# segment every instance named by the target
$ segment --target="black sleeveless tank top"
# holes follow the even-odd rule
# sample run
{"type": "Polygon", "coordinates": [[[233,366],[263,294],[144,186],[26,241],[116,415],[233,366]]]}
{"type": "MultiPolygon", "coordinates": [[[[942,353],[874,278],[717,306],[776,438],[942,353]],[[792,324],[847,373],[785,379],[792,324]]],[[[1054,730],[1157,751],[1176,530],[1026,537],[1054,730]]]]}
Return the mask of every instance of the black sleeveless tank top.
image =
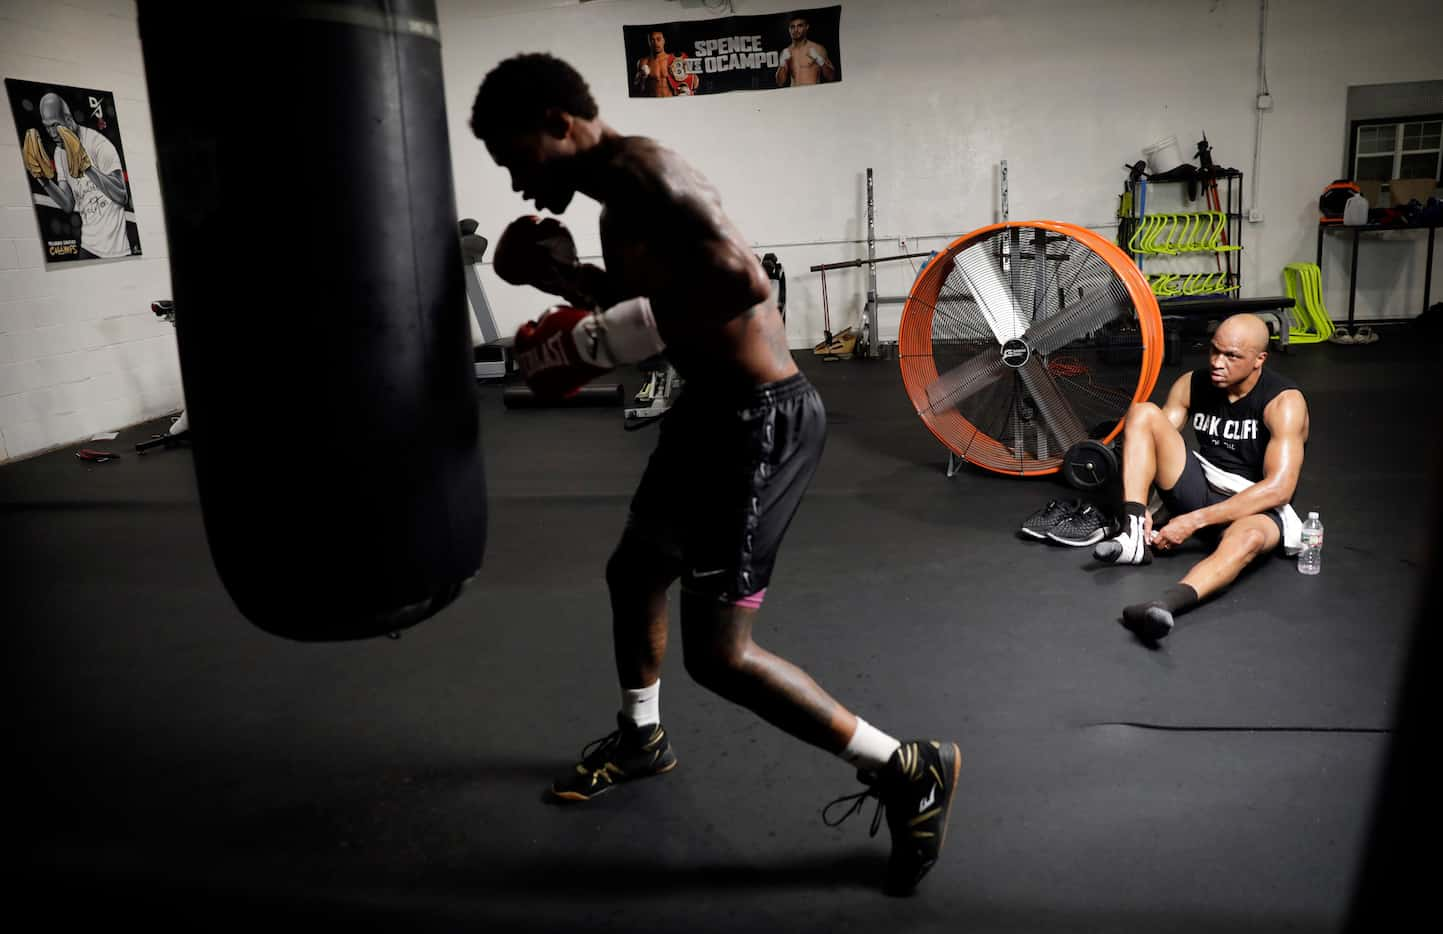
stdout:
{"type": "Polygon", "coordinates": [[[1256,384],[1248,394],[1235,402],[1229,402],[1226,391],[1211,384],[1209,368],[1203,367],[1192,372],[1190,421],[1199,445],[1198,452],[1216,467],[1257,482],[1264,477],[1264,457],[1270,438],[1270,432],[1263,419],[1264,408],[1281,392],[1299,388],[1296,383],[1264,367],[1256,384]]]}

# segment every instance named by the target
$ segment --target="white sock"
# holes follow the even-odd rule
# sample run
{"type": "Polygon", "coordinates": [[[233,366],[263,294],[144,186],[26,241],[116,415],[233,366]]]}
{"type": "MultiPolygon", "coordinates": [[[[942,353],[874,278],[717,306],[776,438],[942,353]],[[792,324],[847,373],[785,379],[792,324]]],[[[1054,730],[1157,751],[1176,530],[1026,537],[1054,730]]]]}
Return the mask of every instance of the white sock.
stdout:
{"type": "Polygon", "coordinates": [[[847,762],[859,768],[873,770],[882,768],[900,746],[900,742],[877,729],[858,717],[855,731],[840,755],[847,762]]]}
{"type": "Polygon", "coordinates": [[[659,687],[660,683],[659,679],[652,684],[640,689],[622,689],[622,714],[637,725],[641,726],[659,723],[659,687]]]}

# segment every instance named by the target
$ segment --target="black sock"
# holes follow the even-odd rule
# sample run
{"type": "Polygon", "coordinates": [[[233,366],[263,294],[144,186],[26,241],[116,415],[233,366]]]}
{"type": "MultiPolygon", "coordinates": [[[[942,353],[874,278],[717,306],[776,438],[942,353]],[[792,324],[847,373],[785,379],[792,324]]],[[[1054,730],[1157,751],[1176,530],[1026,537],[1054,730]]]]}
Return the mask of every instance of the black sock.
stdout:
{"type": "Polygon", "coordinates": [[[1195,589],[1188,585],[1179,583],[1166,589],[1161,599],[1128,606],[1123,609],[1123,625],[1142,639],[1151,642],[1156,642],[1166,637],[1174,627],[1174,614],[1183,612],[1199,602],[1195,589]]]}
{"type": "Polygon", "coordinates": [[[1161,601],[1170,611],[1176,615],[1194,606],[1198,601],[1198,595],[1194,588],[1183,583],[1179,583],[1166,589],[1163,594],[1161,601]]]}
{"type": "Polygon", "coordinates": [[[1146,515],[1146,508],[1143,503],[1131,501],[1125,501],[1123,505],[1124,514],[1141,518],[1146,515]]]}

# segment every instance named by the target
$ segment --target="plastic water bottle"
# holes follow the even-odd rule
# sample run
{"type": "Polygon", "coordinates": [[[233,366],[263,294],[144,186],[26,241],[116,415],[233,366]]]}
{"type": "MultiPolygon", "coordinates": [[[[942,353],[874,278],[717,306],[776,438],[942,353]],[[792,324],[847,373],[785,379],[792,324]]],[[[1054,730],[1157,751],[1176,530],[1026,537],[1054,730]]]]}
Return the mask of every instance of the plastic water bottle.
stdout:
{"type": "Polygon", "coordinates": [[[1321,556],[1323,541],[1324,528],[1317,512],[1309,512],[1307,520],[1303,523],[1301,535],[1302,549],[1298,556],[1298,569],[1301,574],[1317,575],[1321,569],[1321,556]]]}

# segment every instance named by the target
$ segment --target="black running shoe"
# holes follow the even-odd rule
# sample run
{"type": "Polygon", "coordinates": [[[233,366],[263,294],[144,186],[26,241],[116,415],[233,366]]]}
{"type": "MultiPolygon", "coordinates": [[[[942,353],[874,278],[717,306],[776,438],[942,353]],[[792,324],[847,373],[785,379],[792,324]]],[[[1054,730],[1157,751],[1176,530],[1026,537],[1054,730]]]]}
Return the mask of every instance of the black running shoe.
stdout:
{"type": "Polygon", "coordinates": [[[1048,532],[1066,517],[1079,508],[1081,504],[1079,500],[1052,500],[1025,520],[1019,530],[1020,534],[1040,540],[1045,539],[1048,532]]]}
{"type": "Polygon", "coordinates": [[[879,799],[869,832],[875,836],[884,810],[893,842],[885,882],[886,893],[894,895],[910,894],[936,862],[944,845],[951,803],[960,771],[960,750],[955,742],[910,741],[902,743],[882,770],[875,772],[858,771],[858,779],[870,786],[864,791],[832,801],[823,811],[823,820],[830,826],[835,826],[862,808],[869,796],[879,799]],[[833,805],[851,801],[851,807],[836,820],[827,819],[827,812],[833,805]]]}
{"type": "Polygon", "coordinates": [[[667,772],[676,767],[678,761],[660,724],[638,727],[618,713],[618,730],[588,744],[582,751],[581,760],[570,773],[556,780],[550,788],[551,797],[567,801],[586,801],[612,789],[616,784],[667,772]]]}
{"type": "Polygon", "coordinates": [[[1142,605],[1126,607],[1123,612],[1123,625],[1139,639],[1148,643],[1156,643],[1169,635],[1175,626],[1173,614],[1164,603],[1153,601],[1142,605]]]}
{"type": "Polygon", "coordinates": [[[1047,538],[1061,544],[1077,547],[1091,545],[1101,541],[1114,529],[1111,520],[1093,504],[1087,504],[1066,516],[1045,534],[1047,538]]]}

